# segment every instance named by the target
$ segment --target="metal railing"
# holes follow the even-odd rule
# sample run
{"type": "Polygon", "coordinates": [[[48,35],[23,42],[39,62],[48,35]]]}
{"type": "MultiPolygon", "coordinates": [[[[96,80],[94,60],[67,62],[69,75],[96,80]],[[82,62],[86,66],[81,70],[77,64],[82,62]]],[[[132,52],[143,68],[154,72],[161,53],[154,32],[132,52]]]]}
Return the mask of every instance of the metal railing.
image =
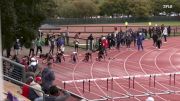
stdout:
{"type": "Polygon", "coordinates": [[[25,77],[25,66],[22,65],[16,62],[4,57],[2,57],[3,63],[3,74],[16,80],[20,81],[25,82],[26,78],[25,77]]]}
{"type": "Polygon", "coordinates": [[[45,101],[44,96],[45,98],[45,93],[42,91],[34,88],[29,85],[26,84],[22,82],[17,80],[5,75],[3,75],[4,79],[8,81],[10,81],[16,84],[18,84],[22,86],[26,85],[27,86],[35,91],[40,92],[43,94],[43,101],[45,101]]]}

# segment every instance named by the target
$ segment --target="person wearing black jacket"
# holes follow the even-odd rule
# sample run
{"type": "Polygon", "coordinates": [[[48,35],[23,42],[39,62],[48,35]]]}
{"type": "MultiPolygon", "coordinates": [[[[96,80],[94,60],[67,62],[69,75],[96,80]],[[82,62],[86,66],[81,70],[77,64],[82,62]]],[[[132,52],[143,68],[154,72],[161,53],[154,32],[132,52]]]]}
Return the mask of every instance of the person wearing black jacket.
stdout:
{"type": "Polygon", "coordinates": [[[93,49],[93,41],[94,39],[91,33],[90,36],[89,35],[88,40],[90,47],[89,47],[92,52],[93,49]]]}
{"type": "Polygon", "coordinates": [[[152,37],[153,37],[153,46],[155,46],[156,48],[158,37],[158,36],[155,32],[152,37]]]}

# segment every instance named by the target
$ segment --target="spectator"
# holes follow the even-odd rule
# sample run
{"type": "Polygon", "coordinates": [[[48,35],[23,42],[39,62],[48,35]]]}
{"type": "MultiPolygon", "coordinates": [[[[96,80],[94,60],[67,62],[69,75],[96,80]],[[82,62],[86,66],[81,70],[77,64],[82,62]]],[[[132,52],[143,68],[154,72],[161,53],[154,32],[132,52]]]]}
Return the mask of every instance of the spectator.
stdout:
{"type": "MultiPolygon", "coordinates": [[[[60,96],[60,94],[59,89],[55,86],[51,86],[49,90],[49,94],[51,94],[49,96],[45,96],[45,101],[65,101],[70,95],[71,94],[65,91],[63,91],[64,95],[65,96],[60,96]]],[[[43,101],[43,97],[39,97],[41,98],[38,98],[34,101],[43,101]]]]}
{"type": "Polygon", "coordinates": [[[16,39],[16,41],[14,45],[15,55],[18,55],[19,54],[19,50],[21,45],[20,44],[19,39],[16,39]]]}
{"type": "Polygon", "coordinates": [[[88,38],[90,48],[89,46],[89,48],[92,52],[93,48],[93,44],[94,42],[93,41],[94,39],[91,33],[89,37],[88,38]]]}
{"type": "Polygon", "coordinates": [[[143,45],[142,44],[144,39],[144,35],[143,37],[142,33],[138,33],[140,34],[137,36],[137,42],[138,50],[140,50],[140,47],[143,51],[143,45]]]}
{"type": "Polygon", "coordinates": [[[163,33],[165,44],[167,41],[167,36],[168,34],[167,27],[164,27],[163,33]]]}
{"type": "Polygon", "coordinates": [[[55,36],[52,36],[50,39],[50,48],[49,53],[51,53],[53,55],[55,44],[55,36]]]}
{"type": "Polygon", "coordinates": [[[44,96],[43,95],[43,93],[41,92],[40,91],[42,91],[42,87],[41,88],[42,81],[41,77],[36,77],[35,79],[35,83],[33,80],[30,85],[32,88],[30,88],[29,97],[30,100],[33,101],[37,98],[40,97],[44,96]],[[37,90],[34,90],[35,88],[37,90]],[[34,89],[32,89],[33,87],[34,89]],[[38,89],[39,91],[37,91],[38,89]]]}
{"type": "Polygon", "coordinates": [[[34,72],[35,73],[38,67],[38,62],[35,58],[31,58],[31,61],[29,66],[28,69],[29,72],[34,72]]]}
{"type": "Polygon", "coordinates": [[[35,43],[35,42],[36,41],[32,40],[30,48],[29,56],[34,56],[35,43]]]}
{"type": "Polygon", "coordinates": [[[76,39],[75,38],[74,44],[75,52],[78,52],[79,45],[79,41],[76,39]]]}
{"type": "Polygon", "coordinates": [[[48,93],[49,88],[52,86],[54,79],[55,81],[55,76],[53,71],[52,70],[52,63],[50,62],[48,62],[48,66],[45,68],[44,69],[42,72],[42,86],[45,93],[48,93]]]}
{"type": "Polygon", "coordinates": [[[168,33],[168,36],[170,36],[171,32],[171,27],[169,25],[167,29],[168,33]]]}
{"type": "Polygon", "coordinates": [[[28,69],[28,61],[26,56],[22,58],[21,64],[25,66],[25,71],[29,70],[28,69]]]}
{"type": "Polygon", "coordinates": [[[38,37],[35,43],[36,43],[37,50],[36,51],[36,55],[38,55],[38,51],[40,50],[41,55],[42,53],[42,46],[43,44],[42,39],[41,41],[38,37]]]}
{"type": "Polygon", "coordinates": [[[29,86],[32,81],[33,81],[33,77],[31,76],[27,79],[26,83],[27,85],[24,85],[22,87],[22,95],[27,98],[29,98],[29,87],[27,86],[28,84],[29,86]]]}
{"type": "Polygon", "coordinates": [[[10,92],[8,92],[7,97],[8,98],[4,101],[19,101],[17,97],[16,97],[10,92]]]}

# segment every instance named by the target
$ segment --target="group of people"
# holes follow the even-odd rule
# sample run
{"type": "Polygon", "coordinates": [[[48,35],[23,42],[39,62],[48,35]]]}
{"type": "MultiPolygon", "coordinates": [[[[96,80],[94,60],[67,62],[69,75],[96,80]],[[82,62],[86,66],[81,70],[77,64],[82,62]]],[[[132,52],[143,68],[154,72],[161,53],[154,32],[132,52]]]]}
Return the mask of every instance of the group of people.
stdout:
{"type": "MultiPolygon", "coordinates": [[[[138,51],[139,50],[143,50],[144,49],[143,44],[143,40],[147,38],[152,38],[153,40],[153,46],[154,46],[160,49],[160,48],[162,45],[162,37],[164,37],[165,44],[167,41],[167,36],[170,35],[171,29],[171,27],[169,26],[167,27],[163,25],[159,26],[151,27],[148,28],[150,29],[140,28],[136,31],[133,31],[131,28],[127,30],[124,33],[122,30],[118,31],[116,26],[114,32],[109,34],[106,36],[101,36],[98,41],[98,60],[104,59],[107,54],[107,49],[116,48],[117,48],[119,51],[122,46],[126,46],[129,50],[131,47],[132,42],[135,48],[137,46],[138,51]],[[149,36],[148,34],[149,32],[149,36]]],[[[37,38],[36,40],[32,40],[31,47],[30,46],[29,56],[31,57],[35,55],[37,56],[39,52],[40,59],[41,57],[44,61],[45,64],[47,59],[47,61],[53,60],[53,62],[61,63],[63,59],[65,61],[64,53],[65,49],[65,41],[67,41],[67,38],[62,34],[57,37],[53,34],[52,36],[48,35],[48,36],[46,39],[46,44],[49,45],[50,48],[48,53],[43,54],[42,51],[42,47],[44,44],[44,43],[41,38],[37,38]],[[55,55],[54,56],[54,51],[55,47],[57,47],[57,51],[55,55]],[[36,48],[36,54],[34,54],[35,46],[36,48]]],[[[80,33],[76,33],[74,37],[74,50],[71,55],[71,59],[73,63],[76,63],[78,59],[77,56],[79,47],[79,43],[80,33]]],[[[95,51],[93,49],[94,39],[92,34],[89,35],[91,36],[88,36],[89,43],[88,43],[89,48],[87,48],[91,51],[95,51]]],[[[17,56],[18,54],[18,50],[19,50],[21,45],[20,44],[19,39],[17,39],[14,46],[15,52],[17,56]]],[[[85,54],[85,58],[84,60],[88,61],[90,60],[91,57],[90,52],[88,56],[88,54],[85,54]],[[90,58],[88,58],[86,57],[90,57],[90,58]]]]}
{"type": "MultiPolygon", "coordinates": [[[[115,48],[119,50],[120,50],[120,47],[126,46],[128,50],[129,49],[130,49],[132,42],[135,48],[137,46],[138,51],[144,49],[143,44],[143,40],[147,38],[148,38],[147,31],[147,30],[143,28],[140,28],[136,31],[131,30],[133,29],[129,29],[124,32],[121,29],[119,33],[116,29],[116,31],[112,33],[107,35],[108,36],[101,36],[98,41],[98,55],[97,60],[100,60],[104,58],[107,54],[107,49],[115,48]]],[[[168,27],[163,26],[165,25],[161,25],[161,27],[156,26],[156,27],[149,28],[150,32],[148,37],[153,39],[153,46],[157,47],[156,48],[160,49],[162,45],[162,37],[164,37],[164,43],[168,42],[167,41],[167,36],[170,35],[170,26],[168,27]]]]}
{"type": "MultiPolygon", "coordinates": [[[[22,92],[20,92],[23,96],[31,100],[32,101],[44,101],[43,98],[43,94],[47,94],[45,96],[45,100],[48,101],[63,101],[69,97],[70,95],[71,94],[65,91],[61,91],[65,94],[64,95],[60,95],[60,89],[53,83],[55,79],[56,78],[53,69],[52,71],[53,66],[52,62],[48,62],[47,65],[47,67],[43,68],[42,69],[39,65],[39,62],[37,58],[35,57],[24,56],[21,59],[19,55],[14,55],[13,57],[9,57],[9,59],[20,64],[24,65],[25,69],[25,72],[26,82],[24,82],[28,85],[22,85],[22,92]]],[[[14,67],[11,72],[10,71],[9,76],[15,79],[17,79],[17,71],[22,71],[20,70],[16,70],[19,69],[15,67],[17,65],[14,65],[14,67]]],[[[8,65],[8,63],[12,66],[12,64],[8,62],[5,62],[4,60],[3,64],[8,65]]],[[[8,68],[6,69],[10,69],[12,68],[8,68]]],[[[19,73],[18,75],[20,75],[19,73]]]]}

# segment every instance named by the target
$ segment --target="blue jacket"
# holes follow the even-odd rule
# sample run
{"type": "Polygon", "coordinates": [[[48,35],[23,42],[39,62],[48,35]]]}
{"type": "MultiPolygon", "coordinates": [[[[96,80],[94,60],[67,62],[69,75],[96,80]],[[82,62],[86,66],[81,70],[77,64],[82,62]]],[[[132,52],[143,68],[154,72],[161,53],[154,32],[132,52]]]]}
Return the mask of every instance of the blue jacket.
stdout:
{"type": "Polygon", "coordinates": [[[142,45],[142,41],[144,40],[144,36],[143,35],[139,35],[137,38],[137,45],[142,45]]]}

